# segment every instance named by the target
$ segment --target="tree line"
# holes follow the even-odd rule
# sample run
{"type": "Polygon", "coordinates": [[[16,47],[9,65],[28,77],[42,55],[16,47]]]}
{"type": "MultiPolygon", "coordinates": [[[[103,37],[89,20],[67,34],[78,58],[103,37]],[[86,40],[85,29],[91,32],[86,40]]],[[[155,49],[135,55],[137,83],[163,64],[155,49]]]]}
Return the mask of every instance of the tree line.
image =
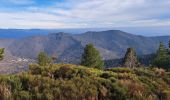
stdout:
{"type": "MultiPolygon", "coordinates": [[[[84,49],[84,53],[82,55],[81,61],[80,65],[86,66],[94,68],[103,69],[105,65],[104,66],[104,62],[101,56],[99,51],[95,48],[93,44],[87,44],[84,49]]],[[[153,61],[152,59],[151,65],[154,66],[161,68],[168,69],[170,68],[170,41],[168,48],[167,48],[161,41],[158,49],[154,56],[153,61]]],[[[123,59],[122,67],[126,67],[133,68],[140,67],[141,65],[138,59],[136,52],[134,48],[127,48],[126,54],[125,55],[123,59]]],[[[55,55],[54,57],[52,57],[48,56],[45,52],[40,52],[38,56],[38,64],[42,66],[46,66],[54,63],[56,59],[55,55]]],[[[2,48],[0,50],[0,59],[1,61],[4,57],[4,54],[5,50],[6,49],[2,48]]]]}
{"type": "MultiPolygon", "coordinates": [[[[80,65],[86,66],[94,68],[103,69],[105,65],[104,66],[104,62],[101,56],[99,51],[95,48],[93,44],[87,44],[84,49],[84,53],[82,55],[81,61],[80,65]]],[[[160,67],[161,68],[168,69],[170,66],[170,50],[165,47],[162,42],[161,42],[157,51],[151,63],[152,66],[160,67]]],[[[142,66],[140,63],[135,50],[134,48],[127,48],[126,54],[125,55],[123,59],[123,62],[121,66],[123,67],[136,68],[142,66]]],[[[53,59],[46,54],[47,53],[41,52],[38,56],[38,64],[42,66],[45,66],[53,62],[55,62],[56,59],[53,59]]],[[[169,44],[169,49],[170,47],[170,42],[169,44]]]]}

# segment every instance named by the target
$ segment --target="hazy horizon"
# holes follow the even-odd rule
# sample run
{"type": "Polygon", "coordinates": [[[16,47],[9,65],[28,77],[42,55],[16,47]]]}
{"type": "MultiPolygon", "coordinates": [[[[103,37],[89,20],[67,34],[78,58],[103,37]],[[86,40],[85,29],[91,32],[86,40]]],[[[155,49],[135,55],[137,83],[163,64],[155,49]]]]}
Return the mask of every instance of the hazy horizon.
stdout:
{"type": "Polygon", "coordinates": [[[113,29],[120,30],[131,33],[139,35],[150,36],[159,36],[170,35],[169,29],[170,25],[170,16],[169,12],[170,6],[169,7],[170,1],[168,0],[159,1],[151,0],[94,0],[78,0],[80,1],[72,0],[49,0],[51,1],[43,0],[0,0],[0,28],[3,29],[101,29],[99,28],[106,29],[113,29]]]}
{"type": "Polygon", "coordinates": [[[0,31],[0,38],[8,38],[8,37],[10,38],[15,37],[13,38],[18,37],[24,37],[36,35],[42,35],[46,34],[62,32],[72,34],[80,34],[90,31],[101,31],[114,30],[118,30],[126,32],[131,34],[145,36],[149,37],[156,36],[170,36],[169,32],[168,31],[169,29],[164,28],[160,29],[156,28],[147,28],[143,27],[145,28],[133,27],[129,28],[125,27],[123,29],[123,27],[121,28],[73,28],[63,29],[65,28],[61,29],[40,29],[36,28],[32,29],[26,29],[22,28],[24,29],[11,28],[7,29],[9,28],[4,29],[0,28],[0,30],[6,30],[5,33],[1,33],[4,31],[0,31]],[[21,33],[23,32],[21,31],[27,31],[25,32],[21,33]],[[13,30],[12,32],[10,31],[13,30]]]}

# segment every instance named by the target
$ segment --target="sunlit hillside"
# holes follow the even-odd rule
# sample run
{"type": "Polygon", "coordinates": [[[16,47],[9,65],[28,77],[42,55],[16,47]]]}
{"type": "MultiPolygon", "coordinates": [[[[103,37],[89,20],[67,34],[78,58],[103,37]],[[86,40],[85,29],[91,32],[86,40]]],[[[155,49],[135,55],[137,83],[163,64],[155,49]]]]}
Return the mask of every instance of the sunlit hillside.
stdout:
{"type": "Polygon", "coordinates": [[[0,76],[0,100],[8,100],[11,98],[18,100],[30,100],[34,99],[39,100],[78,100],[82,99],[87,100],[113,100],[111,99],[118,100],[170,100],[170,73],[162,69],[156,68],[137,68],[133,69],[125,68],[114,68],[103,70],[94,69],[76,65],[66,64],[58,64],[46,67],[44,67],[34,64],[30,66],[29,71],[13,75],[0,76]]]}

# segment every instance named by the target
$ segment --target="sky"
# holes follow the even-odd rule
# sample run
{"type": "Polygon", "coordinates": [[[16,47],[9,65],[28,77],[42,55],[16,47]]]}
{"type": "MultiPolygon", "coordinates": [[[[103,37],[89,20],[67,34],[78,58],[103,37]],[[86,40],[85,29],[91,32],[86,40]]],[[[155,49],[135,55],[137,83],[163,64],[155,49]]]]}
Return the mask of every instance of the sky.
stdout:
{"type": "Polygon", "coordinates": [[[170,6],[170,0],[0,0],[0,28],[7,28],[28,29],[32,28],[49,29],[74,28],[108,28],[123,29],[128,31],[132,30],[132,32],[138,32],[144,29],[143,33],[148,34],[144,32],[148,30],[152,34],[159,34],[157,35],[170,34],[166,31],[170,31],[170,10],[169,12],[170,6]]]}

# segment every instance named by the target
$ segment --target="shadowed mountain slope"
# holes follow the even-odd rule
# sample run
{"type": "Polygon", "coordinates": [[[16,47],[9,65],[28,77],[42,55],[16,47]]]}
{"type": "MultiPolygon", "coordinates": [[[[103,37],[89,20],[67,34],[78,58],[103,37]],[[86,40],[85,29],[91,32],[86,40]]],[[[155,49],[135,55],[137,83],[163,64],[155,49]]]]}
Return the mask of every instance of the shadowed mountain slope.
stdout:
{"type": "Polygon", "coordinates": [[[102,57],[106,60],[113,59],[121,58],[124,56],[125,52],[128,47],[132,47],[136,49],[138,55],[143,55],[150,54],[155,52],[160,42],[168,43],[169,39],[170,41],[170,36],[152,37],[147,37],[135,35],[117,30],[107,30],[109,31],[93,32],[87,32],[82,34],[72,35],[74,34],[59,33],[55,33],[47,35],[39,36],[33,36],[20,39],[17,40],[12,43],[8,48],[8,49],[14,56],[28,58],[36,59],[37,56],[39,52],[44,51],[48,53],[49,55],[53,56],[57,56],[58,60],[59,61],[63,62],[76,63],[80,62],[81,55],[83,51],[83,47],[87,44],[89,43],[93,43],[97,49],[101,52],[102,57]]]}

